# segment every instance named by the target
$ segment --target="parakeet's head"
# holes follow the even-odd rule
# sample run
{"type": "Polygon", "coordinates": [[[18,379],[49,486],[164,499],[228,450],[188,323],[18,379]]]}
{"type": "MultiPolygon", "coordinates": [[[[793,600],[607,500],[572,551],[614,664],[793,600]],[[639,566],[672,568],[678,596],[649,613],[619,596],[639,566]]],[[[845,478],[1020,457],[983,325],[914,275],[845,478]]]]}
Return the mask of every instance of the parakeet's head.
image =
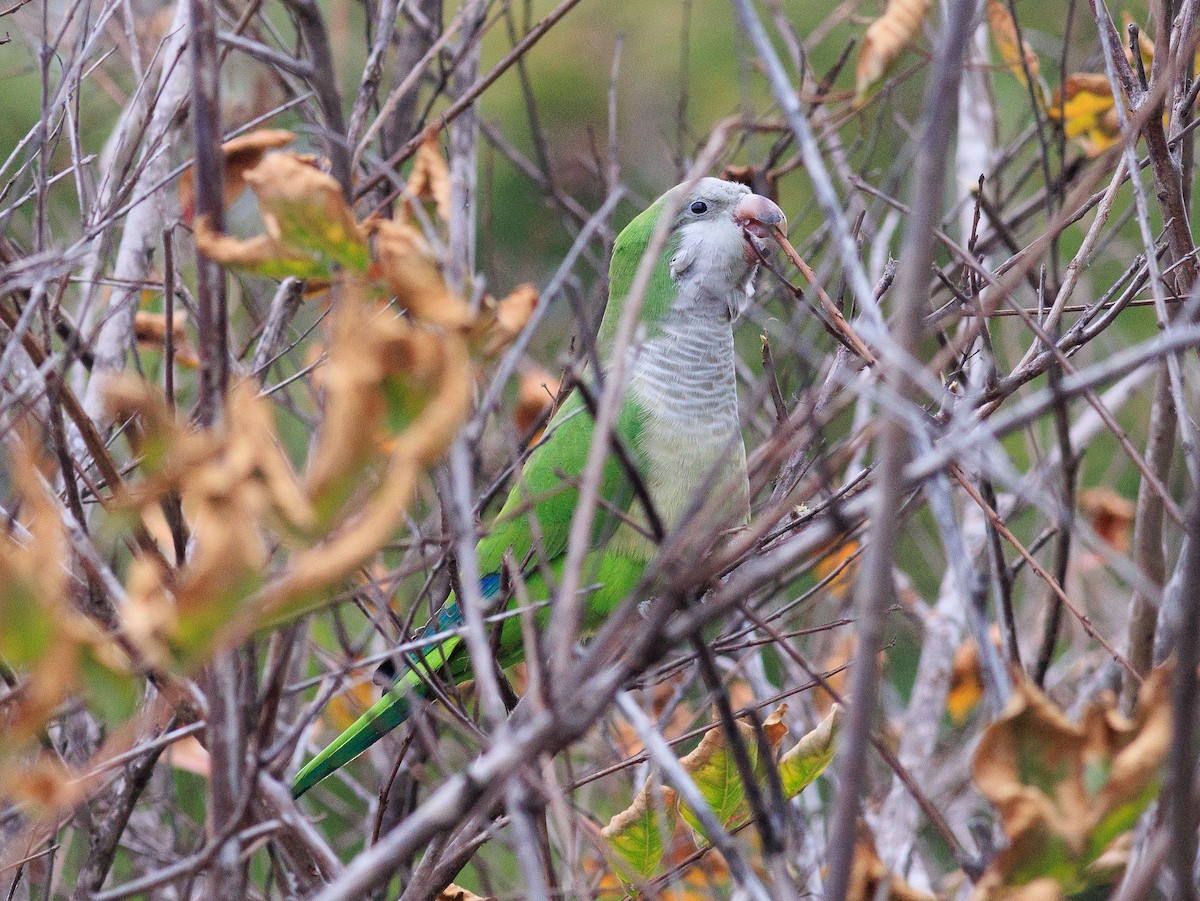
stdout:
{"type": "Polygon", "coordinates": [[[765,250],[764,240],[770,237],[772,228],[776,226],[786,229],[786,218],[778,206],[767,198],[753,193],[743,184],[706,176],[691,187],[680,185],[665,193],[655,206],[677,197],[681,200],[672,226],[672,240],[668,242],[673,248],[672,268],[677,279],[686,276],[694,266],[704,270],[695,274],[708,278],[725,279],[736,286],[743,283],[758,260],[753,243],[761,251],[765,250]]]}
{"type": "Polygon", "coordinates": [[[633,277],[661,216],[669,209],[675,209],[666,246],[656,266],[642,309],[641,319],[651,328],[678,304],[694,305],[700,298],[710,299],[717,309],[723,305],[732,310],[740,306],[758,261],[755,245],[761,252],[774,227],[786,228],[786,217],[775,203],[740,184],[707,176],[689,187],[686,183],[670,189],[638,216],[617,236],[610,268],[610,302],[598,337],[602,347],[613,337],[622,304],[631,287],[633,277]]]}

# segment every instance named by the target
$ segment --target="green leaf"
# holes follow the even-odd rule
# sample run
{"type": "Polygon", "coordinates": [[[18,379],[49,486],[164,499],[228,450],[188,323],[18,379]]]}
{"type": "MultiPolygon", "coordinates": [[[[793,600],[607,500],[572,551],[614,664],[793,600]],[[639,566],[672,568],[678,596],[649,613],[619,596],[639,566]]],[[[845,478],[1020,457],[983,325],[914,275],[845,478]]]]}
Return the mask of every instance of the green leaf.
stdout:
{"type": "Polygon", "coordinates": [[[129,719],[137,710],[140,694],[137,680],[131,673],[119,671],[97,657],[95,649],[86,645],[80,657],[80,669],[81,683],[90,708],[100,716],[107,724],[116,725],[129,719]]]}
{"type": "Polygon", "coordinates": [[[651,785],[648,781],[629,808],[615,815],[601,833],[620,858],[617,868],[625,875],[643,881],[655,875],[665,852],[664,835],[668,838],[673,834],[675,825],[676,795],[672,789],[663,787],[660,804],[652,794],[651,785]],[[666,815],[667,822],[661,824],[659,818],[660,808],[666,815]]]}
{"type": "Polygon", "coordinates": [[[802,738],[794,747],[784,754],[779,763],[779,772],[785,796],[791,799],[817,778],[826,768],[833,758],[835,741],[841,725],[842,707],[836,703],[824,720],[802,738]]]}
{"type": "Polygon", "coordinates": [[[0,622],[4,623],[0,631],[0,653],[10,665],[23,667],[34,663],[44,655],[54,635],[54,626],[51,615],[37,601],[37,586],[31,584],[23,575],[11,570],[0,577],[6,584],[0,585],[0,622]]]}
{"type": "MultiPolygon", "coordinates": [[[[740,777],[734,755],[728,747],[722,729],[714,728],[707,733],[697,747],[680,761],[684,768],[690,775],[723,826],[731,822],[743,807],[745,787],[740,777]]],[[[752,763],[756,762],[757,748],[753,729],[748,724],[737,722],[750,753],[752,763]]],[[[698,833],[707,837],[696,814],[685,804],[680,803],[680,812],[686,822],[698,833]]]]}

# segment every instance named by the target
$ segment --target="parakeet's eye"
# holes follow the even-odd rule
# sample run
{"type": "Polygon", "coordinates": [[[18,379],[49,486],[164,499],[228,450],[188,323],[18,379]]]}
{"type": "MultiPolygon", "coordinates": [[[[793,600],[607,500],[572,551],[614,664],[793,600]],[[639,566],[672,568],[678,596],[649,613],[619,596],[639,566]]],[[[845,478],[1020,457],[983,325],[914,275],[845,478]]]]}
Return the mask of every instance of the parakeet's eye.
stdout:
{"type": "Polygon", "coordinates": [[[700,215],[708,211],[708,205],[703,201],[694,201],[690,206],[690,211],[694,214],[700,215]]]}

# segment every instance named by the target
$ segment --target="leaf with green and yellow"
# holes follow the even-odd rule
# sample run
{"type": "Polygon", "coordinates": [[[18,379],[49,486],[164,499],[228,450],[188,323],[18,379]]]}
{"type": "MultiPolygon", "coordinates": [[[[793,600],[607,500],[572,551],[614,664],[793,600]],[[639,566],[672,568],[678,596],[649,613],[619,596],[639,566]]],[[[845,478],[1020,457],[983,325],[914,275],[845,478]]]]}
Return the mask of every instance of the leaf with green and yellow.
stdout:
{"type": "MultiPolygon", "coordinates": [[[[628,889],[662,875],[664,858],[669,854],[675,861],[701,859],[711,853],[698,818],[673,790],[663,787],[660,792],[648,781],[629,807],[613,816],[602,830],[611,866],[628,889]],[[679,833],[684,824],[688,827],[683,846],[706,854],[678,853],[679,833]]],[[[760,782],[765,781],[767,765],[776,765],[786,798],[792,798],[809,785],[825,770],[832,758],[842,716],[840,706],[836,706],[819,724],[779,757],[779,749],[788,731],[783,719],[787,706],[782,704],[762,724],[773,761],[761,760],[754,727],[741,719],[736,722],[760,782]]],[[[750,822],[750,812],[745,797],[745,787],[722,728],[714,727],[705,734],[697,747],[679,760],[721,823],[731,830],[739,830],[750,822]]]]}
{"type": "Polygon", "coordinates": [[[1121,876],[1129,834],[1145,809],[1157,795],[1172,728],[1167,668],[1161,667],[1149,673],[1139,695],[1137,716],[1132,722],[1119,715],[1116,700],[1109,694],[1088,707],[1079,723],[1073,722],[1029,680],[1020,679],[1002,716],[985,731],[974,757],[973,776],[979,790],[997,809],[1009,846],[994,858],[972,896],[975,901],[1061,899],[1094,886],[1109,885],[1121,876]]]}

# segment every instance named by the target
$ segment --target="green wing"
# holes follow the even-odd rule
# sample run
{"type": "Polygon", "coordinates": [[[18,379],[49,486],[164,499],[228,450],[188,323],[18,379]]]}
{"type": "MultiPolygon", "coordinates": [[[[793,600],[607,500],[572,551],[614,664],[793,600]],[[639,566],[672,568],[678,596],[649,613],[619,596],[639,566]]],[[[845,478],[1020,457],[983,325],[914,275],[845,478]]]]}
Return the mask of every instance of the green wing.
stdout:
{"type": "MultiPolygon", "coordinates": [[[[594,423],[578,391],[572,393],[548,425],[544,442],[532,452],[495,521],[492,532],[477,545],[484,598],[498,595],[504,552],[511,550],[513,560],[527,569],[528,589],[534,601],[549,596],[539,563],[557,577],[563,563],[572,516],[578,501],[578,482],[582,476],[594,432],[594,423]],[[534,545],[530,516],[536,517],[541,540],[537,551],[542,559],[533,559],[534,545]]],[[[291,787],[296,798],[364,751],[411,716],[413,695],[423,694],[424,682],[412,667],[399,677],[394,688],[300,770],[291,787]]],[[[645,557],[622,556],[596,551],[585,562],[585,583],[594,586],[587,603],[585,626],[594,629],[609,611],[637,584],[646,561],[645,557]]],[[[592,546],[598,546],[619,525],[620,517],[615,511],[628,512],[633,495],[631,481],[614,454],[610,454],[603,471],[599,492],[605,506],[596,517],[592,546]]],[[[469,670],[459,635],[452,635],[421,653],[420,666],[432,672],[446,667],[456,683],[468,678],[469,670]]],[[[645,417],[639,406],[627,400],[621,409],[615,431],[635,464],[641,466],[637,448],[645,417]]],[[[498,658],[504,667],[517,663],[524,654],[519,623],[514,617],[502,626],[498,658]]],[[[425,629],[428,636],[455,628],[462,622],[452,595],[442,615],[425,629]]]]}

